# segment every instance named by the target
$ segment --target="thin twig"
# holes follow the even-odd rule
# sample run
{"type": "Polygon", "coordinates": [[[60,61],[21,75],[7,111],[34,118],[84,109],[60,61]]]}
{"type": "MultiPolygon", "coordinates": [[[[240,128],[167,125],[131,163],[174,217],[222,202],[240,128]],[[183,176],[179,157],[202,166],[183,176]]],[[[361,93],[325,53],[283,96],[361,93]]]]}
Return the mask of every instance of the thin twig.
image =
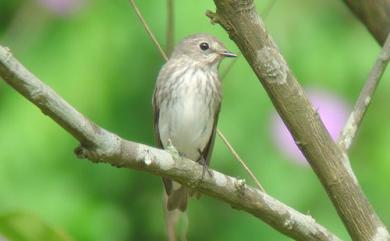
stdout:
{"type": "Polygon", "coordinates": [[[167,0],[167,19],[166,38],[166,52],[170,55],[174,47],[174,30],[175,26],[174,17],[174,0],[167,0]]]}
{"type": "Polygon", "coordinates": [[[231,145],[223,134],[218,128],[217,131],[217,132],[220,137],[231,152],[234,157],[238,160],[248,173],[255,182],[257,186],[261,191],[265,192],[264,188],[262,186],[255,176],[251,170],[246,164],[240,157],[231,145]]]}
{"type": "MultiPolygon", "coordinates": [[[[217,128],[217,132],[218,134],[222,139],[229,150],[240,164],[242,164],[244,168],[257,185],[258,186],[260,190],[264,191],[264,189],[254,175],[250,170],[243,160],[238,154],[228,140],[224,137],[222,132],[217,128]]],[[[146,31],[151,38],[156,47],[158,48],[161,54],[166,61],[168,60],[166,53],[164,51],[158,41],[155,37],[153,33],[150,29],[147,23],[143,17],[142,14],[134,1],[135,0],[129,0],[132,6],[136,12],[138,17],[139,17],[146,31]]]]}
{"type": "Polygon", "coordinates": [[[389,34],[381,51],[374,65],[371,70],[363,88],[362,89],[360,95],[357,100],[353,111],[351,113],[339,139],[338,144],[342,151],[347,152],[352,143],[358,129],[362,122],[364,116],[370,103],[380,80],[385,70],[390,58],[390,34],[389,34]]]}
{"type": "Polygon", "coordinates": [[[157,40],[155,36],[149,27],[146,21],[140,11],[137,5],[134,0],[129,0],[130,3],[132,7],[136,13],[146,31],[149,36],[158,49],[160,53],[167,62],[168,58],[166,54],[157,40]]]}

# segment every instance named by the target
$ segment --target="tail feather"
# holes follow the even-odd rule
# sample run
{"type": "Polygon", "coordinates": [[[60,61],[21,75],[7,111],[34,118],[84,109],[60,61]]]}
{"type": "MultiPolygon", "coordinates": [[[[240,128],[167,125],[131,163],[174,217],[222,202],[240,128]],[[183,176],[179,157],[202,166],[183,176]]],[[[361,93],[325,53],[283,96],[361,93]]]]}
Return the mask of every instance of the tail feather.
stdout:
{"type": "Polygon", "coordinates": [[[188,199],[189,195],[189,189],[184,186],[180,186],[178,189],[174,190],[169,194],[168,198],[167,207],[168,211],[172,211],[173,210],[178,209],[183,212],[186,210],[187,206],[188,199]]]}

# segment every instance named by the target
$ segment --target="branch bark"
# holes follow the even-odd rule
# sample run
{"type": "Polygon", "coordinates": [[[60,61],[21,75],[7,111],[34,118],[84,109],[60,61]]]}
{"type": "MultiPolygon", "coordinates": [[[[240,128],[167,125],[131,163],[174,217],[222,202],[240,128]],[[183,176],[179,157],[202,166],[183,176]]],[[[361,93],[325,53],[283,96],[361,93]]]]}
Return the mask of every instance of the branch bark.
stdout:
{"type": "Polygon", "coordinates": [[[383,45],[385,41],[387,36],[390,32],[390,0],[343,0],[346,4],[351,10],[361,21],[371,33],[375,38],[380,45],[383,45]]]}
{"type": "Polygon", "coordinates": [[[390,59],[390,34],[389,34],[379,55],[373,67],[370,72],[368,77],[355,105],[354,109],[351,113],[339,139],[338,143],[341,150],[347,152],[353,140],[366,112],[368,107],[371,102],[373,96],[379,82],[385,70],[390,59]]]}
{"type": "Polygon", "coordinates": [[[353,240],[386,240],[390,239],[389,233],[367,200],[350,166],[343,164],[348,162],[348,156],[341,151],[332,139],[321,121],[317,112],[310,103],[303,90],[290,70],[271,37],[267,32],[263,23],[256,11],[253,0],[214,0],[217,9],[216,13],[206,12],[213,21],[219,23],[229,34],[230,38],[236,43],[247,60],[271,99],[275,107],[292,134],[296,143],[305,156],[322,183],[342,220],[347,228],[353,240]]]}
{"type": "Polygon", "coordinates": [[[167,177],[188,186],[192,186],[197,183],[195,187],[201,192],[230,204],[234,208],[242,210],[259,218],[281,232],[297,240],[341,240],[317,223],[311,216],[300,213],[275,199],[267,194],[245,184],[245,180],[240,180],[210,169],[214,176],[206,175],[200,184],[199,179],[202,175],[203,167],[195,162],[182,158],[173,150],[169,152],[123,139],[112,133],[96,125],[69,104],[53,90],[43,83],[14,58],[8,49],[0,46],[0,76],[11,86],[39,108],[47,115],[65,129],[81,143],[80,147],[76,149],[76,154],[82,158],[87,158],[94,162],[108,163],[114,166],[145,171],[155,175],[167,177]]]}

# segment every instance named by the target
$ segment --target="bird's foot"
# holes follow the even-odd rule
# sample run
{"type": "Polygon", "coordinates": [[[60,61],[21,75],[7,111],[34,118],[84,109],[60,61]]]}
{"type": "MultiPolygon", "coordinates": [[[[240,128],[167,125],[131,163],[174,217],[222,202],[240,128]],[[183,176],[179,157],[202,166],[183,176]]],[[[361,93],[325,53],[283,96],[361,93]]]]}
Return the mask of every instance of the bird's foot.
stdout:
{"type": "Polygon", "coordinates": [[[198,188],[203,182],[205,177],[206,171],[210,177],[213,177],[213,173],[212,172],[208,167],[207,162],[203,159],[205,158],[201,158],[197,161],[201,166],[202,164],[202,173],[199,179],[198,179],[191,183],[191,185],[190,185],[192,189],[198,189],[198,188]]]}
{"type": "Polygon", "coordinates": [[[208,164],[205,159],[204,159],[202,155],[201,157],[198,161],[199,164],[202,165],[202,173],[201,180],[203,180],[206,172],[207,172],[210,177],[213,177],[213,172],[209,169],[208,164]]]}
{"type": "Polygon", "coordinates": [[[208,164],[208,163],[204,157],[201,151],[199,150],[198,150],[200,157],[197,162],[203,167],[202,172],[201,181],[203,181],[205,173],[206,173],[207,170],[207,174],[208,173],[210,177],[213,177],[213,174],[211,170],[209,169],[208,164]]]}

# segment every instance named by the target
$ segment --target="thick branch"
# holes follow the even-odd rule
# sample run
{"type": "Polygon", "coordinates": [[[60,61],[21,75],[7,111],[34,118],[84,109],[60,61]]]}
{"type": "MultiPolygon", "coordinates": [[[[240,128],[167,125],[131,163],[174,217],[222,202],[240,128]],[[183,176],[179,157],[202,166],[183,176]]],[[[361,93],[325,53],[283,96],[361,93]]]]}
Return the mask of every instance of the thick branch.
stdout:
{"type": "Polygon", "coordinates": [[[347,152],[350,146],[361,123],[374,94],[380,79],[383,74],[390,59],[390,34],[389,34],[381,51],[373,67],[370,72],[368,77],[356,103],[354,109],[350,115],[346,124],[343,130],[338,142],[340,147],[343,151],[347,152]]]}
{"type": "MultiPolygon", "coordinates": [[[[10,85],[43,111],[47,115],[63,127],[77,139],[81,142],[81,146],[76,150],[78,156],[87,158],[93,161],[108,163],[114,166],[140,170],[161,176],[168,177],[189,186],[197,182],[202,174],[203,167],[192,161],[180,158],[175,152],[169,152],[122,139],[116,135],[96,125],[81,114],[70,105],[52,89],[44,84],[13,57],[8,49],[0,46],[0,76],[10,85]]],[[[297,240],[340,240],[318,224],[310,216],[302,214],[264,193],[245,184],[245,180],[239,180],[216,171],[210,170],[214,173],[212,177],[205,175],[203,182],[195,186],[202,192],[230,204],[234,208],[243,210],[259,218],[281,232],[297,240]]]]}
{"type": "Polygon", "coordinates": [[[303,90],[290,70],[271,37],[267,32],[263,23],[256,11],[253,0],[214,0],[217,7],[217,14],[208,12],[208,16],[214,21],[221,24],[238,46],[265,88],[275,107],[291,132],[297,144],[311,165],[327,192],[349,232],[353,240],[373,240],[380,233],[384,238],[389,238],[388,232],[367,200],[358,183],[350,167],[343,164],[348,157],[335,144],[321,121],[317,112],[310,103],[305,95],[303,90]]]}
{"type": "Polygon", "coordinates": [[[355,15],[357,16],[376,39],[380,45],[383,45],[385,41],[387,36],[390,32],[390,0],[344,0],[344,1],[355,15]]]}

